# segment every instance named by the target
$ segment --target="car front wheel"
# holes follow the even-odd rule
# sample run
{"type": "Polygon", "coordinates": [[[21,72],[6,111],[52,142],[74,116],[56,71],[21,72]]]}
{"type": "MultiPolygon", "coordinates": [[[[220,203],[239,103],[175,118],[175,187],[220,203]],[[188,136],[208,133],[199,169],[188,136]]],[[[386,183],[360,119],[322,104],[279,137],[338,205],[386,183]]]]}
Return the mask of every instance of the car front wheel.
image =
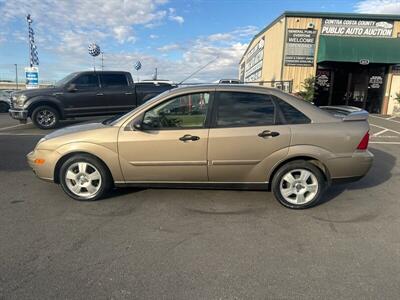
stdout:
{"type": "Polygon", "coordinates": [[[301,209],[308,208],[317,204],[320,200],[326,188],[326,181],[324,176],[320,169],[311,163],[306,161],[299,160],[297,161],[289,162],[280,168],[275,175],[272,182],[272,190],[276,199],[283,205],[286,207],[294,209],[301,209]]]}
{"type": "Polygon", "coordinates": [[[52,129],[56,128],[59,122],[60,118],[59,114],[57,110],[49,106],[42,106],[35,108],[32,113],[31,118],[33,122],[38,128],[43,129],[52,129]]]}
{"type": "Polygon", "coordinates": [[[97,200],[105,196],[105,195],[109,190],[111,186],[111,176],[105,165],[97,159],[89,155],[79,154],[67,159],[62,165],[60,169],[60,183],[65,193],[72,198],[76,200],[87,201],[92,201],[97,200]]]}

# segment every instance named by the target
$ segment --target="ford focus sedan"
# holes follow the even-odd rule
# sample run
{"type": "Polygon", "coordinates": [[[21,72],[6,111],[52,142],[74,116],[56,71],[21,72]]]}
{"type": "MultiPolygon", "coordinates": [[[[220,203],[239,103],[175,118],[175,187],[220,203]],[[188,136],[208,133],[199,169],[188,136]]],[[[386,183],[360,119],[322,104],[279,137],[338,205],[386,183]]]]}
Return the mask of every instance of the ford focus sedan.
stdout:
{"type": "Polygon", "coordinates": [[[341,118],[320,109],[307,102],[275,89],[241,85],[205,85],[169,90],[121,117],[101,123],[84,124],[55,131],[42,139],[27,157],[30,165],[38,177],[60,184],[65,193],[75,200],[96,200],[103,197],[114,187],[126,186],[145,187],[211,188],[234,189],[271,190],[278,201],[286,207],[295,209],[308,208],[318,203],[331,183],[357,180],[363,177],[371,167],[373,156],[367,149],[369,136],[368,114],[364,111],[355,112],[341,118]]]}

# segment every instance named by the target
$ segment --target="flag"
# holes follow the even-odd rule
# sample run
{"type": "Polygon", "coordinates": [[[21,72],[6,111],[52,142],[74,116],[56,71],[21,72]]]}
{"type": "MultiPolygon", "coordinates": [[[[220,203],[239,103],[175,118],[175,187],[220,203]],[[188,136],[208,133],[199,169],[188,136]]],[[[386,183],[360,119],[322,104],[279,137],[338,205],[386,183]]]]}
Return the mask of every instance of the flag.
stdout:
{"type": "Polygon", "coordinates": [[[34,32],[31,26],[32,20],[29,14],[27,17],[29,34],[29,38],[30,56],[30,65],[33,66],[37,66],[39,65],[39,61],[37,48],[35,42],[34,36],[34,32]]]}

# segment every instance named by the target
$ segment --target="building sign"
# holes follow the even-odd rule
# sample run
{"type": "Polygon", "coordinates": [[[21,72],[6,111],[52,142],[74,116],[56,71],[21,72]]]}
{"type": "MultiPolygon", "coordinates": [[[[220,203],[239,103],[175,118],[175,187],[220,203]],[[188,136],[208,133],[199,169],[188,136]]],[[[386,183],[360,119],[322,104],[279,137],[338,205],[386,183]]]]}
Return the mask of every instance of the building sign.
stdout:
{"type": "Polygon", "coordinates": [[[345,36],[368,37],[374,37],[383,38],[392,37],[393,29],[394,25],[393,21],[381,21],[365,20],[343,19],[323,19],[321,34],[324,35],[345,36]]]}
{"type": "Polygon", "coordinates": [[[379,89],[383,83],[383,79],[382,76],[371,76],[369,80],[369,87],[375,89],[379,89]]]}
{"type": "Polygon", "coordinates": [[[314,61],[315,47],[317,32],[316,30],[300,29],[287,29],[287,36],[285,52],[285,66],[314,66],[314,61]]]}
{"type": "Polygon", "coordinates": [[[252,48],[251,48],[246,56],[245,66],[244,79],[245,82],[252,81],[256,81],[261,78],[263,61],[264,50],[264,46],[265,42],[264,37],[252,48]]]}
{"type": "Polygon", "coordinates": [[[39,81],[38,76],[39,78],[39,72],[38,67],[25,67],[25,68],[26,88],[29,89],[38,88],[39,86],[39,81]]]}

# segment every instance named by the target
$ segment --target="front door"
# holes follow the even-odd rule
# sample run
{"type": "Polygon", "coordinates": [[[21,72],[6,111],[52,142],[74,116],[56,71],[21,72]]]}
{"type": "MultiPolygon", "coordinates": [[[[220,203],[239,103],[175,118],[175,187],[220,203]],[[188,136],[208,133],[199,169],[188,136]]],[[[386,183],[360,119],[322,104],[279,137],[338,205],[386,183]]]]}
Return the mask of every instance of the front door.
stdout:
{"type": "MultiPolygon", "coordinates": [[[[141,130],[126,128],[120,131],[118,143],[120,162],[124,177],[127,182],[179,182],[183,181],[196,182],[207,181],[207,150],[209,130],[206,125],[209,101],[211,93],[206,92],[180,96],[169,99],[147,110],[140,119],[141,130]]],[[[133,124],[139,121],[134,119],[133,124]]]]}
{"type": "Polygon", "coordinates": [[[72,116],[76,114],[87,114],[89,115],[95,113],[99,109],[95,106],[98,106],[101,95],[98,95],[100,87],[99,84],[99,79],[97,73],[87,73],[79,76],[70,83],[74,85],[74,89],[68,90],[63,94],[63,102],[65,111],[68,116],[72,116]]]}
{"type": "Polygon", "coordinates": [[[277,124],[277,111],[270,95],[261,94],[234,92],[217,92],[213,121],[213,126],[210,130],[208,151],[209,169],[209,178],[210,182],[241,183],[262,183],[267,181],[267,174],[274,164],[286,156],[290,142],[290,126],[277,124]]]}

